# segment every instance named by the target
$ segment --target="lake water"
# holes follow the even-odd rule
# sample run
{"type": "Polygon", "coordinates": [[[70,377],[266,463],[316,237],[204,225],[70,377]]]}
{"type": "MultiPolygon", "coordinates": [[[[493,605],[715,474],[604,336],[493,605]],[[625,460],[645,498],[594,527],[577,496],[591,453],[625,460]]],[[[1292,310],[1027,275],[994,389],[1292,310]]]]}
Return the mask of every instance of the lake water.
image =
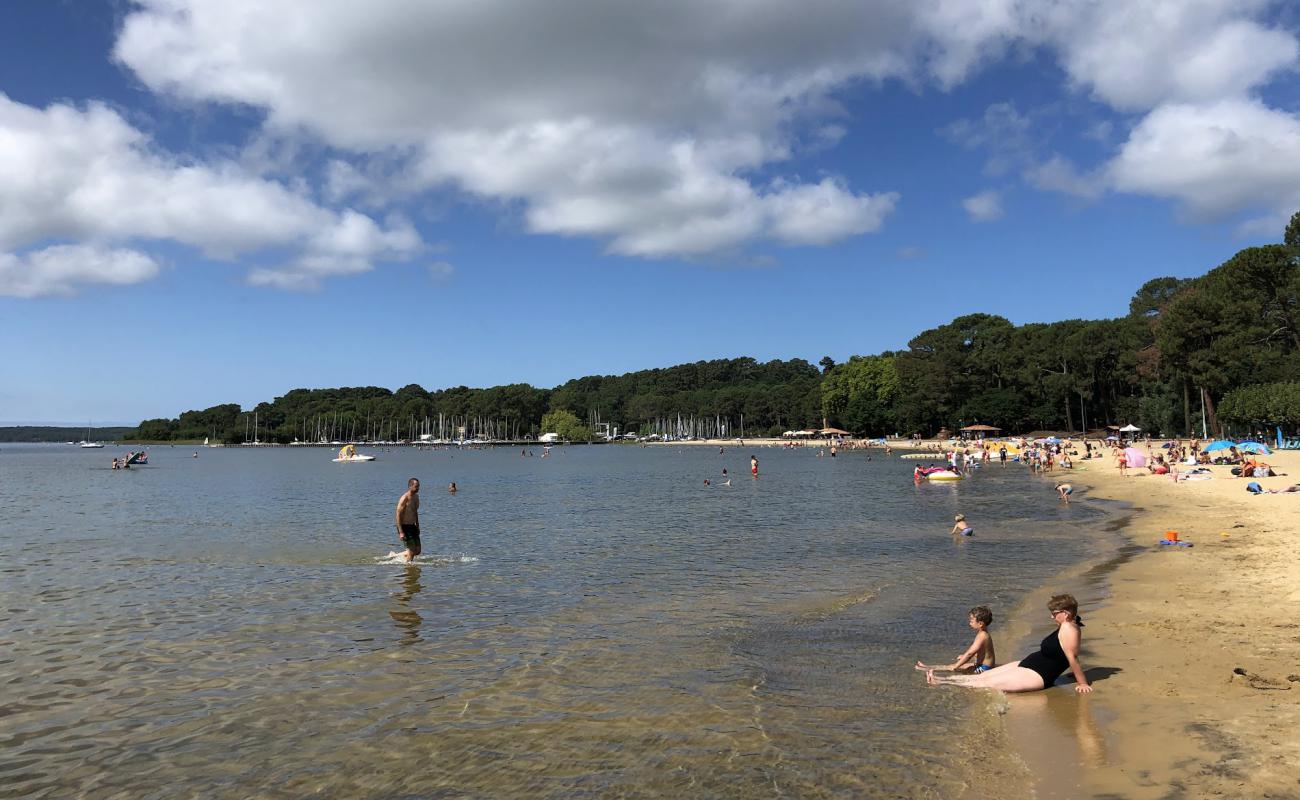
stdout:
{"type": "MultiPolygon", "coordinates": [[[[956,797],[974,776],[1012,771],[985,693],[927,688],[913,661],[954,657],[971,640],[965,610],[982,602],[1004,615],[1044,580],[1094,554],[1106,512],[1085,502],[1063,507],[1047,484],[1017,466],[984,468],[960,484],[913,486],[910,461],[853,451],[819,459],[815,449],[564,447],[528,458],[509,448],[475,451],[391,449],[369,464],[334,464],[332,450],[308,448],[150,448],[150,466],[114,473],[107,462],[127,448],[0,446],[0,797],[653,797],[956,797]],[[424,565],[377,565],[376,559],[397,548],[392,511],[409,475],[421,478],[424,565]],[[968,515],[978,534],[955,542],[947,533],[958,510],[968,515]],[[748,476],[751,451],[761,459],[759,479],[748,476]],[[730,487],[715,485],[724,467],[734,476],[730,487]]],[[[998,654],[1006,661],[1021,656],[1004,637],[998,654]]]]}

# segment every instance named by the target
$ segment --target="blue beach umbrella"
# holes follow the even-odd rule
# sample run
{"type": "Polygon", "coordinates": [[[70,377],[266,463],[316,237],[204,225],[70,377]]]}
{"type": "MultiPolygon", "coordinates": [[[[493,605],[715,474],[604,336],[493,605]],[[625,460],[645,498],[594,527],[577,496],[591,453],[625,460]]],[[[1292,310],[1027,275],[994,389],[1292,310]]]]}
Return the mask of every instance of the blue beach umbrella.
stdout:
{"type": "Polygon", "coordinates": [[[1271,450],[1265,445],[1255,442],[1243,442],[1237,445],[1239,451],[1243,452],[1268,455],[1271,454],[1271,450]]]}
{"type": "Polygon", "coordinates": [[[1233,442],[1228,440],[1216,440],[1203,448],[1203,452],[1215,452],[1213,451],[1228,449],[1237,445],[1233,442]]]}

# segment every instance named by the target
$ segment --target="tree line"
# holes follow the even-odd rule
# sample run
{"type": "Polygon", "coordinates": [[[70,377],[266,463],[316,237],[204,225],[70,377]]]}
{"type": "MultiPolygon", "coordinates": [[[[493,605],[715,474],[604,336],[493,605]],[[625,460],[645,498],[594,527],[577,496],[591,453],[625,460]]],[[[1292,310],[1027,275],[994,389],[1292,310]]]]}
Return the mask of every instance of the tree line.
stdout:
{"type": "Polygon", "coordinates": [[[901,350],[834,361],[722,359],[611,376],[586,376],[548,390],[520,384],[483,388],[457,387],[429,392],[415,383],[394,391],[379,387],[295,390],[246,411],[233,403],[142,422],[134,436],[144,440],[213,439],[235,444],[251,438],[251,422],[260,441],[375,440],[415,439],[422,432],[442,437],[532,438],[561,423],[571,440],[592,437],[594,422],[626,432],[709,430],[756,437],[827,424],[861,435],[930,434],[978,423],[1011,432],[1043,429],[1079,432],[1130,422],[1152,433],[1171,436],[1272,425],[1300,426],[1300,213],[1295,214],[1280,244],[1247,248],[1198,278],[1157,277],[1137,288],[1125,317],[1015,325],[1001,315],[973,313],[918,334],[901,350]]]}
{"type": "Polygon", "coordinates": [[[87,439],[97,442],[112,442],[120,440],[124,437],[134,435],[136,428],[120,426],[91,428],[62,426],[0,426],[0,442],[27,443],[42,443],[75,442],[87,439]]]}

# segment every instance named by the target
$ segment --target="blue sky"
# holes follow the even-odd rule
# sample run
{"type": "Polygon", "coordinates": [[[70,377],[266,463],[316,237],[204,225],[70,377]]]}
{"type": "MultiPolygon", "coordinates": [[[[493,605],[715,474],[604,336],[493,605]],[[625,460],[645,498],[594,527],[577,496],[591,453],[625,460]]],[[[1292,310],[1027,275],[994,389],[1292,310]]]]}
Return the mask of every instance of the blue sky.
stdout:
{"type": "Polygon", "coordinates": [[[1122,315],[1133,292],[1149,277],[1199,275],[1245,246],[1279,240],[1286,219],[1300,207],[1300,16],[1284,4],[1191,0],[1175,2],[744,2],[627,4],[582,1],[441,3],[164,0],[102,4],[16,0],[4,6],[0,43],[0,422],[127,422],[233,401],[248,406],[298,387],[537,384],[722,357],[833,359],[903,347],[917,332],[978,310],[1022,322],[1122,315]]]}

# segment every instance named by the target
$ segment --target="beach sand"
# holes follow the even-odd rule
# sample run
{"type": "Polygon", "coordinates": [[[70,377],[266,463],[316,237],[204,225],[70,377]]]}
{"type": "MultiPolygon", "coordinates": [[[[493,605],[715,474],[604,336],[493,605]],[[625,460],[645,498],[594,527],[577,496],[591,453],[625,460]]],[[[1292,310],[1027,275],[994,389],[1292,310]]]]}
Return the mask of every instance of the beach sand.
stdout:
{"type": "Polygon", "coordinates": [[[1212,467],[1214,480],[1176,483],[1166,477],[1147,475],[1120,477],[1109,456],[1080,462],[1082,470],[1048,476],[1047,481],[1068,480],[1076,486],[1075,502],[1089,495],[1131,503],[1133,514],[1124,532],[1132,543],[1106,571],[1107,589],[1099,607],[1079,596],[1086,623],[1083,662],[1096,686],[1093,694],[1080,698],[1062,687],[1033,699],[1014,697],[1007,719],[1013,740],[1040,777],[1037,797],[1142,798],[1205,797],[1300,798],[1300,534],[1300,494],[1251,495],[1244,487],[1251,480],[1276,490],[1300,482],[1300,452],[1290,451],[1264,458],[1283,476],[1246,480],[1232,477],[1227,467],[1212,467]],[[1171,530],[1193,548],[1157,544],[1171,530]]]}

